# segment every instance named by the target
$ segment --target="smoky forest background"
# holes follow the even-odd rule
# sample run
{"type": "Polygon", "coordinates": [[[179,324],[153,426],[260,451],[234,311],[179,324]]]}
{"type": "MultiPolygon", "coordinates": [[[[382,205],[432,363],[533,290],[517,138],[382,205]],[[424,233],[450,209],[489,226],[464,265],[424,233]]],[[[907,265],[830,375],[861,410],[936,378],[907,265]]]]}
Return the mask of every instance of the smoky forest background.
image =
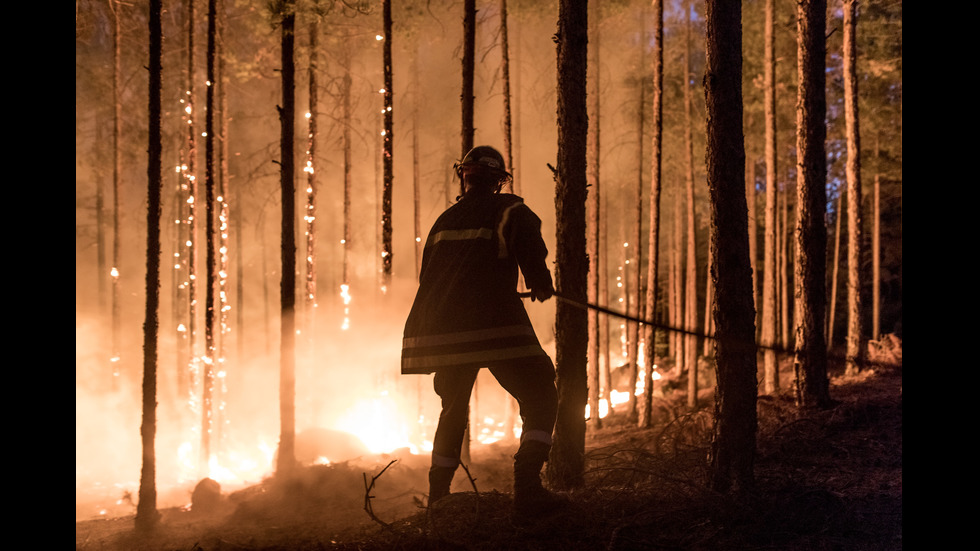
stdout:
{"type": "MultiPolygon", "coordinates": [[[[709,0],[371,0],[76,0],[76,548],[93,548],[92,521],[122,520],[142,534],[176,522],[172,512],[201,512],[237,492],[239,524],[245,501],[276,480],[306,476],[348,495],[361,522],[386,531],[376,549],[421,541],[446,541],[463,528],[448,523],[433,532],[432,517],[391,524],[418,511],[439,407],[430,376],[399,375],[402,326],[413,300],[427,228],[460,194],[452,165],[476,144],[501,150],[514,179],[504,191],[519,194],[540,217],[559,296],[526,305],[540,341],[556,362],[561,410],[546,480],[580,507],[607,501],[610,486],[638,489],[636,478],[602,478],[633,456],[629,469],[667,449],[696,451],[684,473],[713,495],[744,496],[769,480],[759,473],[774,435],[790,426],[832,426],[861,399],[856,386],[889,379],[888,411],[897,415],[897,472],[898,542],[858,548],[901,548],[902,159],[902,2],[894,0],[745,0],[736,4],[709,0]],[[404,491],[400,500],[373,499],[386,481],[404,491]]],[[[485,526],[509,489],[506,468],[521,432],[516,403],[483,373],[472,397],[469,441],[463,457],[477,476],[458,475],[453,492],[482,494],[485,526]]],[[[611,548],[642,546],[652,519],[632,520],[580,539],[611,548]]],[[[523,538],[530,549],[559,529],[553,525],[523,538]]],[[[249,548],[318,548],[309,543],[256,544],[249,548]]],[[[671,539],[673,548],[710,548],[714,544],[671,539]]],[[[317,545],[343,544],[339,527],[317,545]]],[[[455,516],[472,514],[473,502],[457,502],[455,516]]]]}

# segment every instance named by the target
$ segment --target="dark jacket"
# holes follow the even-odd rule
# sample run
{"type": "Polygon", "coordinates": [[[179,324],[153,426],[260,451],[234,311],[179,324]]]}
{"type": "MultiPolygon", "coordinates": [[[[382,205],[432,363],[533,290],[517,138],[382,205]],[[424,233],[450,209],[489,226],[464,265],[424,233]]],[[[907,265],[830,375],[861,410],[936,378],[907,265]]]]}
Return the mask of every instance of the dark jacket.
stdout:
{"type": "Polygon", "coordinates": [[[518,266],[523,272],[528,289],[552,287],[551,275],[545,263],[547,250],[540,233],[540,219],[525,205],[520,197],[509,194],[471,194],[466,195],[437,219],[426,241],[420,275],[419,289],[405,327],[402,354],[402,373],[429,373],[448,367],[487,367],[503,363],[550,360],[540,346],[517,290],[518,266]]]}

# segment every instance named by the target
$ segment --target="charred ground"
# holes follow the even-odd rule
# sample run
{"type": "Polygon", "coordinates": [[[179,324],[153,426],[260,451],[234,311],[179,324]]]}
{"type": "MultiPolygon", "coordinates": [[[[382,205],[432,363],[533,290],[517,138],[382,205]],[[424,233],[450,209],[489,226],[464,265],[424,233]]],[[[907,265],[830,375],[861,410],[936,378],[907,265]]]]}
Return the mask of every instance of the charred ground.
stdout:
{"type": "Polygon", "coordinates": [[[603,429],[590,432],[587,443],[587,483],[585,489],[568,494],[573,504],[565,511],[529,526],[515,526],[510,517],[513,444],[486,446],[472,457],[471,481],[461,469],[452,487],[455,493],[428,510],[420,506],[426,487],[427,458],[407,454],[373,458],[362,462],[305,468],[290,480],[271,480],[223,498],[208,511],[162,510],[159,530],[150,537],[136,535],[132,517],[76,523],[76,549],[217,550],[562,549],[684,549],[877,550],[902,549],[902,370],[878,369],[853,378],[833,377],[831,391],[838,405],[826,411],[798,412],[790,394],[760,398],[756,490],[737,496],[715,494],[704,487],[710,432],[710,408],[694,414],[683,413],[684,396],[670,396],[658,402],[661,423],[652,429],[636,430],[620,417],[607,418],[603,429]]]}

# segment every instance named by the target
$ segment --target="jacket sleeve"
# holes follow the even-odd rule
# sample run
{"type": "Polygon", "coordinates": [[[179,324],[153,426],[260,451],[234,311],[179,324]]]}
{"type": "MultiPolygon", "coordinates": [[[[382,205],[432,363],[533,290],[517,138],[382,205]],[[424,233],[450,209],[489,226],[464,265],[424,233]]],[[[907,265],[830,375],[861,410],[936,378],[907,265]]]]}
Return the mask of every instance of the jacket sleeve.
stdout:
{"type": "Polygon", "coordinates": [[[541,221],[529,208],[522,204],[516,208],[509,225],[508,238],[509,244],[524,276],[526,286],[530,289],[536,289],[553,288],[552,277],[546,263],[548,251],[541,234],[541,221]]]}

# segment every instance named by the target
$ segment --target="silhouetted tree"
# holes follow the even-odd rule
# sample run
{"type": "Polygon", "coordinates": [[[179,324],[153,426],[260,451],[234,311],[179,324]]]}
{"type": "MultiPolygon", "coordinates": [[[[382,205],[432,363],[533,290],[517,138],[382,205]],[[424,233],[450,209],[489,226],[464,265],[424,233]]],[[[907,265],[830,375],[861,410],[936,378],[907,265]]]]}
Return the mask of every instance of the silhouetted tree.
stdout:
{"type": "MultiPolygon", "coordinates": [[[[586,102],[588,21],[587,4],[574,0],[560,0],[557,40],[558,148],[556,178],[556,288],[559,295],[585,303],[588,265],[585,234],[587,114],[586,102]]],[[[587,400],[586,350],[588,339],[586,311],[559,300],[556,306],[556,359],[559,406],[558,417],[548,469],[548,478],[553,486],[563,489],[579,487],[583,484],[585,422],[583,413],[587,400]]]]}
{"type": "Polygon", "coordinates": [[[145,286],[146,299],[143,335],[142,423],[141,428],[142,450],[142,464],[137,512],[135,524],[138,531],[145,532],[152,530],[159,522],[159,515],[156,509],[155,462],[156,409],[157,391],[156,385],[159,295],[160,291],[160,240],[162,173],[161,87],[162,77],[162,45],[161,0],[150,0],[149,19],[149,47],[148,126],[149,134],[147,176],[148,204],[147,209],[146,266],[145,286]]]}
{"type": "Polygon", "coordinates": [[[710,250],[714,257],[712,277],[718,290],[714,316],[717,329],[715,350],[718,380],[715,396],[715,417],[712,442],[710,486],[717,491],[742,490],[753,487],[756,419],[756,359],[754,343],[755,329],[747,225],[747,208],[744,183],[744,146],[742,130],[741,53],[741,3],[722,0],[706,0],[706,50],[705,89],[707,120],[706,166],[712,217],[710,250]]]}
{"type": "Polygon", "coordinates": [[[798,6],[798,62],[799,80],[797,110],[797,210],[795,284],[795,309],[796,330],[795,351],[796,397],[802,407],[827,407],[830,402],[827,373],[827,355],[824,337],[824,318],[826,306],[826,230],[824,223],[826,208],[826,165],[824,141],[826,136],[825,52],[826,0],[801,0],[798,6]]]}
{"type": "Polygon", "coordinates": [[[278,108],[281,127],[280,149],[281,223],[281,271],[280,304],[281,308],[280,343],[280,439],[277,469],[277,474],[288,474],[295,466],[295,281],[296,253],[294,224],[295,192],[294,138],[295,106],[295,75],[294,52],[295,8],[294,0],[283,0],[277,6],[277,15],[281,20],[282,106],[278,108]]]}

